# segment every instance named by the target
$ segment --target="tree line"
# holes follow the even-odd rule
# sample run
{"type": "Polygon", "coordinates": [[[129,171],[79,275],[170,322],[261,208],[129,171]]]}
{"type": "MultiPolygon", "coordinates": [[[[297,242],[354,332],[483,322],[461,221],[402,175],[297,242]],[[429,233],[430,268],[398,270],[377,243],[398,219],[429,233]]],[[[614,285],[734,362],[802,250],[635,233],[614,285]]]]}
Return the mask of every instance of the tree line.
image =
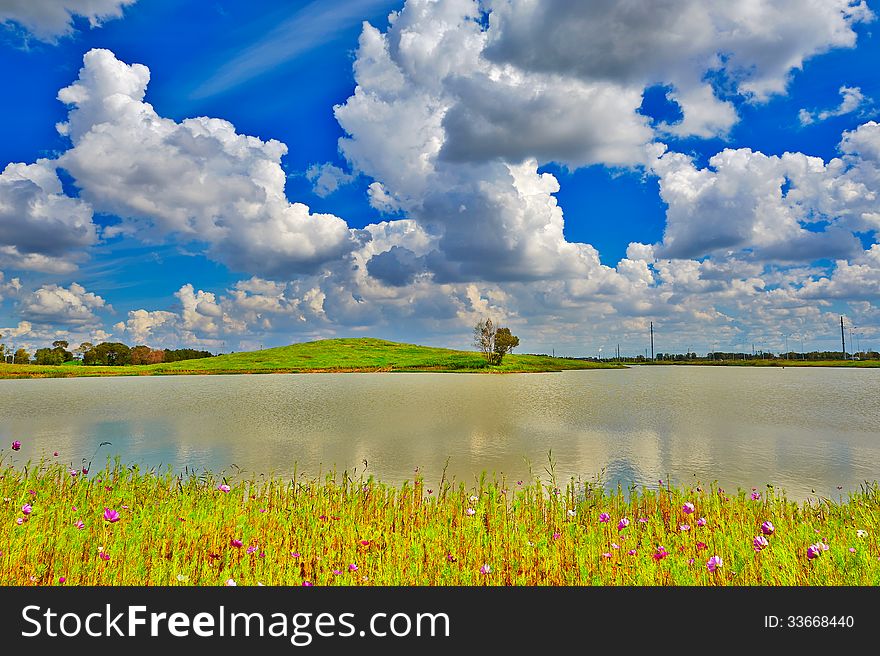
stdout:
{"type": "MultiPolygon", "coordinates": [[[[143,344],[133,347],[117,342],[103,342],[96,345],[85,341],[71,351],[67,340],[56,340],[51,347],[37,349],[33,356],[24,348],[20,348],[14,352],[12,360],[16,364],[59,365],[77,360],[87,366],[108,366],[143,365],[213,357],[212,352],[188,348],[178,349],[154,349],[143,344]]],[[[0,354],[6,359],[7,353],[5,345],[0,345],[0,354]]]]}

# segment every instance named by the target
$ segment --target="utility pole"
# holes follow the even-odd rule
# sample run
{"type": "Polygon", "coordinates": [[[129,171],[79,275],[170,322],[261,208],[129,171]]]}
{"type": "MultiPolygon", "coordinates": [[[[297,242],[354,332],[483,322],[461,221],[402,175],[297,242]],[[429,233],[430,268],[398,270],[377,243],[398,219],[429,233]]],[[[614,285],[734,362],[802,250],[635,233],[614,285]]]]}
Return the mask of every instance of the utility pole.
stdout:
{"type": "Polygon", "coordinates": [[[847,359],[846,348],[845,344],[844,321],[843,315],[842,317],[841,315],[840,320],[841,338],[843,358],[845,360],[847,359]]]}
{"type": "Polygon", "coordinates": [[[651,361],[654,361],[654,342],[653,323],[651,320],[650,325],[650,331],[651,353],[651,361]]]}
{"type": "Polygon", "coordinates": [[[617,359],[619,363],[620,361],[620,347],[618,343],[617,345],[617,359]]]}

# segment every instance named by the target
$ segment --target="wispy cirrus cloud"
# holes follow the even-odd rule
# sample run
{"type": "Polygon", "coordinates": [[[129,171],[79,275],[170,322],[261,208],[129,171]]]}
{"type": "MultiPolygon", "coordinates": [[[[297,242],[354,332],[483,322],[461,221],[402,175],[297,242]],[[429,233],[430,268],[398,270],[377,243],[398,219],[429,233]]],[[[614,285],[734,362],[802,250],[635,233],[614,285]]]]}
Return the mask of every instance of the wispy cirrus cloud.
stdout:
{"type": "Polygon", "coordinates": [[[370,14],[383,8],[391,9],[402,3],[392,0],[351,0],[329,3],[323,0],[314,0],[294,13],[271,31],[243,49],[237,56],[220,67],[213,76],[207,79],[193,91],[192,98],[199,99],[222,93],[294,59],[318,46],[329,42],[351,27],[358,24],[370,14]]]}

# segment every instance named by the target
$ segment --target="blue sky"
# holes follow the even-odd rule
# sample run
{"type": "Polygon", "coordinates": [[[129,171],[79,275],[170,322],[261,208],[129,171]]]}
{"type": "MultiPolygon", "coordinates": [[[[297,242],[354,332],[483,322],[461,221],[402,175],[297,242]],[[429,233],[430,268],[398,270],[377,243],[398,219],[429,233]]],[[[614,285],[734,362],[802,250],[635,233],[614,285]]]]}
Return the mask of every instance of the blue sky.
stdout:
{"type": "Polygon", "coordinates": [[[6,92],[0,107],[0,165],[43,165],[7,171],[0,182],[1,324],[5,341],[35,349],[57,338],[115,340],[159,346],[198,345],[218,351],[336,336],[365,335],[465,347],[474,321],[489,314],[515,328],[526,351],[592,355],[600,347],[642,352],[647,322],[656,322],[663,350],[733,348],[756,341],[775,351],[795,334],[813,348],[835,348],[835,318],[843,313],[862,347],[880,347],[880,246],[880,181],[876,61],[880,60],[874,4],[838,0],[807,10],[795,2],[759,2],[760,16],[720,3],[683,2],[644,22],[600,2],[587,10],[551,0],[534,15],[521,0],[478,3],[474,0],[352,0],[337,3],[138,0],[67,1],[68,23],[41,0],[28,13],[0,0],[0,67],[6,92]],[[155,118],[133,128],[111,94],[125,95],[127,111],[155,118]],[[233,127],[231,142],[214,123],[194,128],[197,116],[225,120],[233,127]],[[614,58],[598,46],[622,25],[614,58]],[[570,26],[595,37],[596,48],[566,36],[570,26]],[[55,172],[61,189],[45,182],[45,171],[55,172]],[[80,88],[59,101],[60,89],[80,88]]]}

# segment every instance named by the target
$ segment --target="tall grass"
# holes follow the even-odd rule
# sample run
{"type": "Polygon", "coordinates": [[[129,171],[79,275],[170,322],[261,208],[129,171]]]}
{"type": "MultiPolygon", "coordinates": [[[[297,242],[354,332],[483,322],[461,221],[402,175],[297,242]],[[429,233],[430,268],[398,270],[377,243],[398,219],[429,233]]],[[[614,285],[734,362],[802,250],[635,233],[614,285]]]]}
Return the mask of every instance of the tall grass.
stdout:
{"type": "Polygon", "coordinates": [[[836,503],[822,499],[797,505],[773,490],[726,492],[715,486],[604,491],[600,484],[571,482],[562,489],[551,482],[483,480],[471,486],[444,481],[433,485],[416,475],[412,482],[394,488],[362,476],[337,475],[318,480],[268,478],[225,480],[208,474],[183,476],[122,466],[117,459],[98,472],[83,473],[55,463],[0,464],[0,585],[222,585],[230,579],[241,585],[596,585],[880,585],[880,491],[869,484],[836,503]],[[760,552],[753,545],[766,520],[776,527],[760,552]],[[720,556],[723,565],[712,573],[706,565],[711,556],[720,556]],[[807,549],[818,544],[818,556],[809,560],[807,549]],[[693,503],[694,513],[685,513],[685,503],[693,503]]]}

